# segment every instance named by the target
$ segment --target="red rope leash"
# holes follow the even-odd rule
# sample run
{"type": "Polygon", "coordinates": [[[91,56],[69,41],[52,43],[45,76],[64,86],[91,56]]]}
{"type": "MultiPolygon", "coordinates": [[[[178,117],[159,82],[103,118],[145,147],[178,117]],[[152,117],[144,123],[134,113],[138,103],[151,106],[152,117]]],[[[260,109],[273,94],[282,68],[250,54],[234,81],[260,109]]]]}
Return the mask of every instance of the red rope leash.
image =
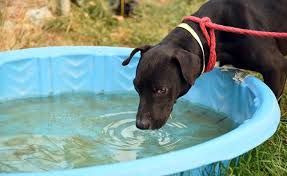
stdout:
{"type": "Polygon", "coordinates": [[[244,29],[216,24],[211,22],[210,18],[206,17],[200,18],[193,16],[187,16],[182,19],[185,20],[192,21],[199,24],[201,29],[204,36],[207,41],[210,51],[209,61],[206,67],[205,72],[207,72],[211,71],[214,67],[216,63],[216,39],[214,30],[215,31],[216,30],[234,33],[259,37],[281,38],[286,38],[287,40],[287,32],[274,32],[258,31],[254,30],[244,29]]]}

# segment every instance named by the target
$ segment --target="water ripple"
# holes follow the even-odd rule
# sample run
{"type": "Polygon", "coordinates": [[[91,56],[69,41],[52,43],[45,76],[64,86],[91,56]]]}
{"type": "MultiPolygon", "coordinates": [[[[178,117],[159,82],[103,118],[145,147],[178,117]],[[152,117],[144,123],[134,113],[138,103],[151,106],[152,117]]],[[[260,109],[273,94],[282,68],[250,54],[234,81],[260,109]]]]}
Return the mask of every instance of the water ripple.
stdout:
{"type": "MultiPolygon", "coordinates": [[[[165,127],[158,130],[153,131],[145,130],[139,130],[135,125],[136,119],[132,118],[126,118],[124,119],[120,118],[117,120],[113,121],[107,125],[103,128],[102,132],[105,137],[105,141],[110,147],[114,147],[118,149],[127,150],[142,150],[145,144],[151,141],[155,142],[160,146],[171,148],[177,144],[181,139],[181,138],[173,135],[173,130],[187,128],[186,125],[179,122],[169,122],[165,127]]],[[[99,117],[110,117],[114,116],[132,114],[136,114],[136,111],[125,111],[127,112],[111,113],[102,115],[99,117]]]]}

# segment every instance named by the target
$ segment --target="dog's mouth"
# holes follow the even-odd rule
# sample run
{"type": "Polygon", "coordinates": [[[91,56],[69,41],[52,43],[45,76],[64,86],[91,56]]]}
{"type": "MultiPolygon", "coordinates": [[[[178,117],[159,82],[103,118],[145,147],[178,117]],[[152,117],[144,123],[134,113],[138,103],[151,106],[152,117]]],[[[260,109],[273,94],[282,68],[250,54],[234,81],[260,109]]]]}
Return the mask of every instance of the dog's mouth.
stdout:
{"type": "Polygon", "coordinates": [[[137,128],[144,130],[156,130],[162,128],[167,122],[171,116],[172,110],[173,110],[173,106],[168,105],[168,106],[163,108],[161,109],[163,110],[159,111],[160,108],[157,108],[157,111],[144,111],[140,108],[139,107],[140,111],[137,112],[136,118],[137,119],[136,124],[137,128]]]}
{"type": "Polygon", "coordinates": [[[169,118],[169,116],[163,120],[156,121],[153,125],[152,124],[150,129],[152,130],[156,130],[162,128],[167,122],[169,118]]]}
{"type": "MultiPolygon", "coordinates": [[[[137,124],[136,126],[138,126],[136,127],[142,130],[157,130],[163,127],[167,122],[170,116],[170,115],[166,118],[161,118],[161,120],[156,120],[150,119],[149,124],[148,126],[142,126],[137,124]]],[[[140,121],[140,123],[145,123],[143,121],[140,121]]]]}

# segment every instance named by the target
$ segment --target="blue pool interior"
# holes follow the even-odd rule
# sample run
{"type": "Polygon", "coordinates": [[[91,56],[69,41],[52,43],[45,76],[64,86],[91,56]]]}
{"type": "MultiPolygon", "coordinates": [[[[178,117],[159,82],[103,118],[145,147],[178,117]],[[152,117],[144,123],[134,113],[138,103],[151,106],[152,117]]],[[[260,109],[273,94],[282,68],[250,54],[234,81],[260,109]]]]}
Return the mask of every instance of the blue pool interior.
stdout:
{"type": "MultiPolygon", "coordinates": [[[[224,71],[220,69],[215,69],[214,71],[204,74],[197,80],[195,85],[183,98],[197,104],[202,105],[228,115],[234,121],[240,124],[237,128],[228,133],[201,144],[181,150],[152,157],[127,162],[83,168],[60,171],[33,173],[17,173],[9,175],[76,175],[87,176],[92,174],[97,175],[161,175],[174,174],[186,171],[186,173],[200,174],[210,164],[219,161],[229,160],[238,156],[246,152],[259,145],[270,137],[276,130],[279,123],[280,113],[279,107],[277,101],[272,92],[266,85],[259,80],[251,76],[246,77],[242,80],[234,80],[237,71],[224,71]]],[[[40,48],[20,50],[0,53],[0,102],[13,99],[32,97],[47,96],[70,92],[76,92],[81,91],[99,93],[104,92],[133,91],[133,86],[132,81],[134,77],[139,55],[137,55],[130,65],[122,68],[121,63],[126,56],[130,53],[131,49],[127,48],[97,47],[50,47],[48,48],[40,48]]]]}

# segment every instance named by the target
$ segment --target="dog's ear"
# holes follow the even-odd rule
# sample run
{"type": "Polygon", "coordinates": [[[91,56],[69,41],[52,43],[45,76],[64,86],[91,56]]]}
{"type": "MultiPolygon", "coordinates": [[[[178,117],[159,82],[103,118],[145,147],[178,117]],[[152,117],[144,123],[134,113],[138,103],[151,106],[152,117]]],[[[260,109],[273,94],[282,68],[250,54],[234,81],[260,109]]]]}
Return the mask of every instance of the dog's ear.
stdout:
{"type": "Polygon", "coordinates": [[[131,60],[135,54],[139,51],[141,51],[141,55],[145,52],[149,50],[152,46],[150,45],[146,45],[136,48],[131,52],[129,57],[122,62],[123,67],[124,66],[128,65],[131,60]]]}
{"type": "Polygon", "coordinates": [[[185,50],[182,49],[175,52],[174,59],[178,64],[180,68],[182,75],[186,82],[192,85],[194,84],[195,80],[201,73],[201,58],[198,56],[185,50]]]}

